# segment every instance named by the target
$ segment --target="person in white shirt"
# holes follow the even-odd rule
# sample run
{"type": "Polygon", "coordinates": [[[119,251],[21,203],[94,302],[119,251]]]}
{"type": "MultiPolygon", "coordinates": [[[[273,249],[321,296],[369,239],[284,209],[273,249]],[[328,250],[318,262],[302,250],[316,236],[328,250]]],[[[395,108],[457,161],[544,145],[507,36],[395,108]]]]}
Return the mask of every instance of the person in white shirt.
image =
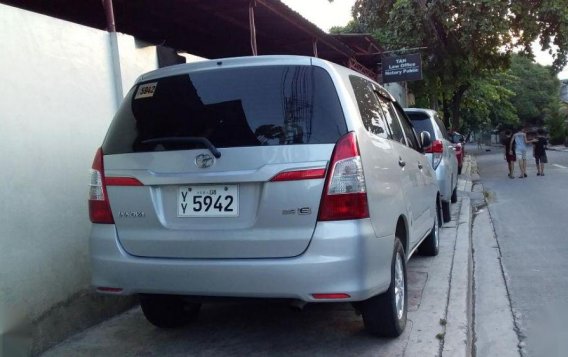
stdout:
{"type": "Polygon", "coordinates": [[[528,144],[532,142],[527,139],[526,132],[526,128],[520,128],[513,136],[513,140],[512,139],[509,145],[509,155],[513,155],[513,141],[515,146],[515,150],[514,154],[516,155],[517,160],[519,164],[520,174],[519,178],[527,178],[526,169],[526,156],[528,144]]]}

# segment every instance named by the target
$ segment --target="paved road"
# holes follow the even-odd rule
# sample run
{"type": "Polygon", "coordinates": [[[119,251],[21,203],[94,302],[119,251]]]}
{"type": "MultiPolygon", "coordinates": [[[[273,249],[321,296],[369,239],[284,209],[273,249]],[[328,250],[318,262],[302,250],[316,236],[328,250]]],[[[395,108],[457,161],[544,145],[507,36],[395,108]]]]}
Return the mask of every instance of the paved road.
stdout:
{"type": "Polygon", "coordinates": [[[520,179],[509,179],[502,151],[498,148],[491,148],[491,152],[479,151],[476,157],[482,184],[489,204],[490,215],[494,226],[507,286],[507,291],[514,317],[515,328],[520,341],[520,353],[525,356],[568,356],[568,273],[568,152],[548,152],[549,164],[546,165],[544,177],[537,177],[535,165],[532,159],[528,161],[528,178],[520,179]]]}

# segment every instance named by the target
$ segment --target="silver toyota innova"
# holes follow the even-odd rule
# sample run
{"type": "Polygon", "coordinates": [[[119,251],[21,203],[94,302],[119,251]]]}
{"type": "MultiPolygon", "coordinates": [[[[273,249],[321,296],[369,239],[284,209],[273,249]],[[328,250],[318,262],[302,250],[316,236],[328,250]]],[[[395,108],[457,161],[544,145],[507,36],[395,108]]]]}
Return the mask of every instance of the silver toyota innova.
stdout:
{"type": "Polygon", "coordinates": [[[437,255],[438,249],[440,213],[440,197],[434,172],[423,151],[431,142],[427,132],[417,137],[412,125],[392,96],[375,82],[354,71],[317,58],[290,56],[262,56],[213,60],[164,68],[142,75],[124,99],[92,164],[90,190],[92,283],[100,293],[123,295],[138,294],[145,317],[157,327],[178,327],[195,319],[202,303],[218,297],[284,299],[306,302],[351,302],[362,315],[366,330],[377,336],[399,336],[405,327],[407,310],[406,262],[420,244],[424,254],[437,255]]]}

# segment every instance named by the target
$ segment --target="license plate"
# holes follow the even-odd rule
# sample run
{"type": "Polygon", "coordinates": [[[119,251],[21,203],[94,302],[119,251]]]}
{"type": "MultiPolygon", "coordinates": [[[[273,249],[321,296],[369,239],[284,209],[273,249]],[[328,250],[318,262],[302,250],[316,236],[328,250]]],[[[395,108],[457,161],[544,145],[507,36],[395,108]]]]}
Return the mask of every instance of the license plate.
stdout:
{"type": "Polygon", "coordinates": [[[177,211],[178,217],[236,217],[239,215],[238,208],[239,208],[238,185],[191,185],[179,187],[177,205],[177,211]]]}

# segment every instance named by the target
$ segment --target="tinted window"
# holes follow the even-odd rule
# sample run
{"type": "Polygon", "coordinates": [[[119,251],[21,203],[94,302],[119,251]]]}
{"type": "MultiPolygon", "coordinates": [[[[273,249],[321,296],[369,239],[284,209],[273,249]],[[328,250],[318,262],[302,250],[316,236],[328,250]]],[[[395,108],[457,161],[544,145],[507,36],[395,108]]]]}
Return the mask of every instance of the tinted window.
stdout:
{"type": "Polygon", "coordinates": [[[449,140],[449,135],[445,126],[443,122],[436,113],[435,118],[436,122],[438,123],[439,129],[442,133],[443,137],[447,140],[449,140]]]}
{"type": "Polygon", "coordinates": [[[426,131],[430,133],[432,139],[436,138],[435,131],[433,127],[432,122],[427,114],[418,112],[405,112],[412,122],[416,132],[419,133],[423,131],[426,131]]]}
{"type": "Polygon", "coordinates": [[[393,116],[398,116],[407,139],[407,145],[418,151],[420,150],[420,148],[416,135],[412,126],[408,119],[401,110],[397,106],[392,103],[389,103],[389,108],[393,116]]]}
{"type": "Polygon", "coordinates": [[[371,133],[384,138],[388,138],[388,131],[384,116],[380,106],[379,100],[373,90],[372,85],[370,82],[362,78],[355,76],[350,76],[350,79],[354,92],[363,123],[366,129],[371,133]]]}
{"type": "Polygon", "coordinates": [[[147,140],[165,138],[205,137],[217,148],[247,146],[333,143],[347,131],[346,124],[336,91],[330,77],[323,69],[309,66],[272,66],[231,69],[219,69],[161,78],[138,84],[131,89],[116,115],[103,145],[104,152],[108,154],[149,151],[201,148],[201,143],[179,141],[166,143],[147,140]]]}
{"type": "Polygon", "coordinates": [[[392,135],[392,139],[406,146],[405,136],[402,128],[397,118],[394,114],[390,108],[388,100],[380,96],[377,96],[381,105],[381,109],[382,109],[390,129],[392,135]]]}

